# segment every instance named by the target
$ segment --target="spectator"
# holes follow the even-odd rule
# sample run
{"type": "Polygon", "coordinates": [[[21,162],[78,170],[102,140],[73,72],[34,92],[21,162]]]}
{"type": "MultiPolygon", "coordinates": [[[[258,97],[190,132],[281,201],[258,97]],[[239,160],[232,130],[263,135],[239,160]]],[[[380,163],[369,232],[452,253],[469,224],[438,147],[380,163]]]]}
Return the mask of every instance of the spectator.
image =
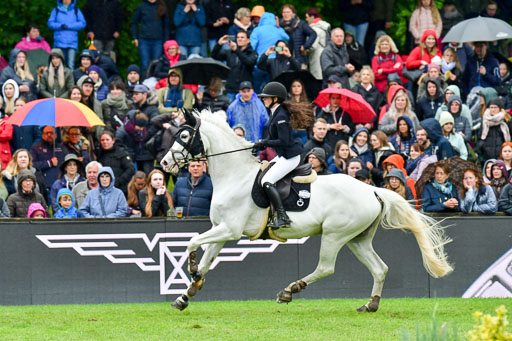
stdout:
{"type": "Polygon", "coordinates": [[[451,0],[447,0],[443,3],[443,7],[441,11],[440,16],[442,20],[442,28],[441,37],[445,37],[449,30],[458,23],[463,20],[463,16],[459,12],[455,6],[454,2],[451,0]]]}
{"type": "Polygon", "coordinates": [[[186,58],[191,55],[200,53],[201,45],[201,27],[205,26],[206,22],[206,16],[204,8],[194,0],[188,0],[184,3],[180,3],[179,2],[174,13],[174,24],[176,27],[176,39],[180,47],[181,54],[186,58]]]}
{"type": "Polygon", "coordinates": [[[395,153],[393,146],[389,142],[388,138],[385,133],[379,130],[375,130],[370,137],[370,142],[374,155],[374,163],[367,162],[365,166],[370,172],[372,176],[372,179],[376,185],[380,188],[383,182],[383,177],[384,171],[383,162],[386,158],[395,153]]]}
{"type": "Polygon", "coordinates": [[[316,118],[323,118],[327,123],[327,130],[326,141],[333,149],[338,140],[343,140],[348,141],[349,138],[353,133],[355,129],[351,116],[342,110],[340,106],[341,99],[341,95],[337,94],[331,94],[329,98],[329,104],[322,108],[318,108],[316,118]]]}
{"type": "Polygon", "coordinates": [[[257,27],[259,25],[261,17],[265,12],[265,8],[264,7],[260,5],[257,5],[253,7],[250,14],[252,23],[254,27],[257,27]]]}
{"type": "Polygon", "coordinates": [[[74,85],[71,89],[68,96],[68,99],[84,104],[83,101],[83,95],[82,91],[80,87],[76,85],[74,85]]]}
{"type": "Polygon", "coordinates": [[[35,187],[35,190],[43,195],[43,197],[47,198],[47,192],[45,183],[44,178],[40,171],[33,167],[32,158],[31,154],[25,149],[18,149],[14,154],[6,169],[2,171],[3,181],[8,192],[10,194],[16,193],[19,175],[23,170],[27,170],[31,171],[37,181],[34,183],[35,187]]]}
{"type": "Polygon", "coordinates": [[[236,12],[234,17],[233,25],[230,26],[228,30],[228,35],[236,37],[238,32],[243,31],[247,33],[247,36],[249,36],[254,28],[256,27],[251,20],[251,13],[250,9],[245,7],[240,7],[236,12]]]}
{"type": "MultiPolygon", "coordinates": [[[[271,46],[275,46],[276,42],[280,40],[288,41],[289,37],[286,33],[283,28],[277,26],[276,17],[273,13],[265,12],[261,16],[258,26],[253,31],[250,37],[250,44],[257,53],[260,59],[271,46]]],[[[267,72],[258,68],[255,68],[253,74],[255,89],[259,94],[263,87],[269,80],[269,76],[267,72]]],[[[269,58],[275,58],[272,54],[269,58]]]]}
{"type": "Polygon", "coordinates": [[[443,55],[441,63],[441,73],[446,81],[447,85],[455,85],[460,88],[462,84],[462,74],[463,70],[456,52],[452,47],[448,47],[443,51],[443,55]]]}
{"type": "Polygon", "coordinates": [[[501,160],[505,163],[506,169],[509,175],[509,179],[512,172],[511,173],[512,167],[512,142],[504,142],[501,147],[499,158],[501,160]]]}
{"type": "Polygon", "coordinates": [[[231,127],[242,124],[244,126],[246,134],[245,138],[249,141],[255,142],[261,139],[263,135],[263,129],[268,124],[269,120],[268,114],[265,107],[260,99],[255,94],[252,84],[248,81],[240,82],[239,93],[234,101],[229,106],[226,113],[228,122],[231,127]]]}
{"type": "Polygon", "coordinates": [[[499,198],[498,206],[498,210],[508,215],[512,215],[512,184],[509,183],[503,188],[499,198]]]}
{"type": "Polygon", "coordinates": [[[372,60],[372,69],[375,76],[375,84],[379,91],[384,92],[386,88],[387,81],[390,74],[395,74],[402,75],[403,67],[403,63],[395,44],[391,37],[387,35],[381,35],[376,43],[374,53],[375,55],[372,60]]]}
{"type": "Polygon", "coordinates": [[[281,9],[282,18],[279,22],[279,26],[283,28],[290,38],[289,43],[289,48],[292,56],[298,61],[301,66],[299,69],[306,69],[308,64],[307,52],[313,45],[316,39],[316,32],[309,26],[307,22],[303,21],[298,18],[296,8],[291,4],[289,3],[282,6],[281,9]]]}
{"type": "MultiPolygon", "coordinates": [[[[352,89],[353,92],[360,94],[373,109],[375,113],[378,113],[383,105],[385,105],[385,100],[382,94],[374,84],[375,82],[375,76],[372,70],[369,66],[366,65],[361,68],[361,83],[356,84],[352,89]]],[[[368,124],[367,128],[371,129],[371,124],[368,124]]]]}
{"type": "Polygon", "coordinates": [[[490,186],[481,183],[477,173],[472,169],[468,169],[464,171],[463,178],[463,184],[464,188],[459,195],[461,199],[460,204],[461,211],[465,213],[475,212],[485,214],[493,213],[497,212],[498,204],[494,193],[490,186]]]}
{"type": "Polygon", "coordinates": [[[132,177],[135,173],[135,169],[133,161],[124,147],[117,143],[114,137],[115,136],[113,132],[109,130],[104,130],[101,135],[100,140],[100,147],[97,154],[97,161],[101,163],[104,167],[107,166],[112,170],[115,176],[112,180],[114,181],[116,187],[120,189],[123,193],[127,191],[127,185],[132,177]]]}
{"type": "Polygon", "coordinates": [[[461,66],[462,74],[464,74],[466,67],[468,59],[474,55],[474,51],[469,44],[465,43],[461,43],[451,42],[447,44],[445,48],[449,47],[455,50],[456,54],[461,66]]]}
{"type": "Polygon", "coordinates": [[[370,178],[370,172],[366,169],[359,169],[355,174],[355,178],[360,181],[372,186],[376,186],[370,178]]]}
{"type": "MultiPolygon", "coordinates": [[[[498,98],[498,95],[497,90],[491,87],[481,88],[477,93],[478,96],[479,94],[480,100],[480,118],[482,118],[485,112],[488,108],[492,99],[498,98]]],[[[472,114],[475,109],[473,107],[472,110],[472,114]]]]}
{"type": "Polygon", "coordinates": [[[127,71],[127,78],[126,82],[128,97],[132,99],[134,87],[137,85],[141,84],[140,81],[141,73],[140,69],[137,65],[133,64],[132,64],[128,66],[127,71]]]}
{"type": "Polygon", "coordinates": [[[57,178],[59,173],[59,166],[64,160],[65,153],[64,150],[64,146],[60,143],[56,142],[57,135],[54,128],[51,126],[45,126],[42,130],[42,141],[39,143],[32,146],[29,153],[32,155],[34,167],[42,172],[45,180],[46,188],[49,190],[57,178]]]}
{"type": "Polygon", "coordinates": [[[431,64],[432,58],[436,56],[442,57],[441,52],[437,49],[438,41],[438,36],[434,30],[428,29],[423,32],[423,34],[419,46],[415,47],[411,52],[408,57],[405,64],[407,70],[419,70],[409,74],[408,78],[414,82],[418,80],[427,65],[431,64]]]}
{"type": "Polygon", "coordinates": [[[67,98],[70,90],[73,87],[74,83],[73,75],[70,69],[65,66],[64,57],[60,49],[53,49],[50,54],[48,69],[44,73],[40,81],[39,93],[41,97],[46,98],[56,97],[63,98],[67,98]]]}
{"type": "Polygon", "coordinates": [[[361,160],[357,158],[352,158],[348,161],[347,168],[347,175],[348,175],[355,178],[357,172],[364,169],[364,166],[361,160]]]}
{"type": "Polygon", "coordinates": [[[489,159],[484,162],[483,171],[483,177],[484,183],[489,183],[491,182],[492,174],[492,166],[493,166],[496,159],[489,159]]]}
{"type": "Polygon", "coordinates": [[[397,125],[397,121],[398,117],[403,116],[407,116],[412,122],[414,130],[417,130],[419,127],[419,122],[417,117],[411,108],[411,104],[409,98],[405,89],[401,86],[397,85],[390,88],[388,94],[388,99],[392,98],[391,104],[388,111],[386,113],[382,118],[379,124],[379,129],[388,135],[388,137],[392,136],[396,133],[397,125]]]}
{"type": "Polygon", "coordinates": [[[468,144],[471,140],[471,126],[466,117],[462,113],[463,106],[461,99],[457,96],[453,94],[448,101],[448,111],[454,119],[454,132],[462,136],[464,141],[468,144]]]}
{"type": "Polygon", "coordinates": [[[48,216],[43,206],[39,203],[31,203],[28,209],[27,218],[44,219],[48,216]]]}
{"type": "Polygon", "coordinates": [[[91,50],[91,56],[92,54],[94,64],[101,68],[100,76],[106,85],[110,82],[119,77],[119,72],[116,65],[114,61],[111,57],[104,53],[99,53],[98,50],[91,50]]]}
{"type": "Polygon", "coordinates": [[[127,97],[125,85],[120,79],[118,79],[109,84],[109,93],[104,101],[101,103],[103,112],[104,122],[106,126],[116,130],[123,125],[126,117],[127,112],[133,108],[133,102],[127,97]]]}
{"type": "Polygon", "coordinates": [[[26,51],[37,49],[42,49],[49,53],[51,50],[50,46],[46,40],[40,35],[40,31],[38,26],[34,24],[29,24],[28,29],[26,37],[23,37],[21,41],[16,44],[14,48],[19,49],[26,51]]]}
{"type": "Polygon", "coordinates": [[[242,124],[238,124],[233,127],[233,132],[238,136],[244,139],[246,138],[246,132],[245,128],[242,124]]]}
{"type": "Polygon", "coordinates": [[[498,14],[498,6],[496,2],[492,0],[488,0],[486,5],[484,9],[480,12],[480,16],[485,17],[494,18],[502,20],[501,16],[499,15],[498,14]]]}
{"type": "Polygon", "coordinates": [[[299,79],[297,79],[292,82],[290,87],[289,92],[290,101],[297,103],[300,103],[309,104],[310,102],[307,96],[304,83],[299,79]]]}
{"type": "Polygon", "coordinates": [[[60,173],[57,180],[52,184],[50,192],[50,203],[53,208],[53,212],[57,212],[59,208],[57,195],[60,189],[65,188],[69,189],[71,191],[75,185],[81,182],[86,180],[83,176],[83,172],[82,163],[78,159],[75,154],[67,154],[64,159],[64,160],[60,166],[60,173]]]}
{"type": "Polygon", "coordinates": [[[370,14],[374,6],[374,0],[360,0],[356,1],[342,0],[338,3],[340,4],[340,8],[343,13],[344,21],[344,30],[351,30],[356,33],[355,37],[358,43],[363,47],[365,43],[365,39],[369,24],[370,18],[370,14]]]}
{"type": "Polygon", "coordinates": [[[127,196],[128,212],[128,216],[135,217],[141,217],[143,213],[142,212],[144,208],[140,206],[139,196],[140,192],[145,188],[146,184],[146,174],[142,171],[137,171],[128,184],[127,196]]]}
{"type": "Polygon", "coordinates": [[[156,59],[161,55],[163,42],[167,40],[170,36],[169,31],[170,26],[169,21],[169,17],[167,14],[167,8],[163,0],[144,0],[137,8],[132,19],[132,38],[136,48],[138,48],[141,61],[142,72],[145,71],[150,61],[156,59]],[[140,29],[138,27],[140,23],[140,29]]]}
{"type": "Polygon", "coordinates": [[[322,70],[320,60],[321,55],[328,42],[330,38],[329,32],[331,28],[331,25],[320,17],[320,13],[317,8],[311,8],[306,11],[305,16],[306,21],[315,32],[317,36],[313,44],[308,52],[309,66],[309,71],[316,79],[321,80],[322,78],[322,70]]]}
{"type": "Polygon", "coordinates": [[[248,33],[244,31],[238,31],[236,34],[236,43],[228,40],[228,36],[221,37],[215,46],[212,51],[212,57],[218,60],[226,61],[227,66],[231,67],[231,71],[228,75],[226,82],[226,86],[227,96],[232,103],[235,99],[239,88],[240,83],[247,81],[252,82],[253,78],[252,74],[258,57],[257,53],[251,46],[248,33]],[[223,49],[222,45],[229,44],[229,49],[223,49]]]}
{"type": "Polygon", "coordinates": [[[435,60],[433,57],[432,63],[428,65],[425,69],[427,72],[421,75],[417,82],[418,87],[417,96],[418,102],[422,98],[426,96],[427,92],[426,85],[427,80],[437,80],[439,84],[442,91],[440,92],[444,92],[444,89],[448,86],[444,78],[441,74],[441,69],[439,64],[438,66],[438,62],[441,63],[440,58],[438,59],[436,56],[435,60]]]}
{"type": "Polygon", "coordinates": [[[77,218],[82,218],[83,216],[81,212],[75,207],[74,202],[74,198],[72,193],[70,189],[66,188],[61,188],[57,194],[57,204],[58,210],[54,212],[53,218],[66,218],[70,219],[77,218]]]}
{"type": "Polygon", "coordinates": [[[448,180],[450,170],[448,165],[441,162],[436,164],[435,174],[435,178],[430,180],[424,187],[422,195],[422,207],[424,212],[453,212],[460,211],[459,203],[460,199],[456,187],[450,182],[448,180]]]}
{"type": "Polygon", "coordinates": [[[353,65],[349,63],[349,57],[344,40],[345,40],[344,31],[340,28],[334,28],[331,33],[331,39],[327,44],[320,58],[324,82],[331,76],[336,76],[338,81],[340,82],[343,88],[349,88],[349,80],[348,82],[349,75],[355,71],[355,69],[353,65]]]}
{"type": "MultiPolygon", "coordinates": [[[[512,75],[510,72],[509,66],[507,62],[500,62],[499,67],[499,71],[500,79],[501,83],[496,89],[499,95],[505,100],[505,97],[509,96],[511,94],[510,90],[512,83],[512,75]]],[[[511,104],[509,100],[507,100],[507,101],[508,106],[512,105],[511,104]]]]}
{"type": "Polygon", "coordinates": [[[405,116],[400,116],[397,120],[397,134],[391,138],[390,142],[393,146],[395,151],[399,153],[408,157],[410,156],[410,149],[412,145],[416,142],[416,138],[414,128],[412,122],[409,117],[405,116]]]}
{"type": "Polygon", "coordinates": [[[328,165],[326,161],[326,155],[324,149],[316,147],[312,149],[306,154],[305,159],[305,163],[309,163],[312,165],[312,169],[315,170],[318,175],[327,175],[332,174],[328,169],[328,165]]]}
{"type": "Polygon", "coordinates": [[[417,45],[420,41],[420,37],[422,42],[423,42],[422,34],[427,30],[433,30],[435,33],[435,37],[441,37],[442,27],[443,29],[443,23],[439,12],[434,1],[435,0],[418,0],[416,8],[413,12],[410,18],[409,23],[409,30],[413,36],[417,45]]]}
{"type": "Polygon", "coordinates": [[[312,137],[308,140],[304,146],[304,150],[311,150],[315,148],[322,148],[324,151],[327,158],[333,154],[333,148],[327,143],[325,139],[327,132],[327,123],[324,118],[320,118],[315,121],[312,129],[313,133],[312,137]]]}
{"type": "Polygon", "coordinates": [[[329,166],[328,168],[330,172],[334,174],[341,173],[347,174],[347,167],[350,156],[350,149],[347,141],[339,140],[335,146],[334,153],[328,160],[329,166]]]}
{"type": "Polygon", "coordinates": [[[468,58],[466,68],[464,74],[464,83],[466,86],[466,93],[469,93],[473,87],[477,86],[486,87],[495,87],[500,84],[499,67],[499,62],[492,54],[487,52],[488,46],[487,42],[474,42],[474,55],[468,58]]]}
{"type": "Polygon", "coordinates": [[[83,164],[88,164],[91,160],[91,148],[90,141],[82,135],[82,133],[79,127],[71,127],[62,137],[64,155],[71,154],[76,155],[78,160],[83,164]]]}
{"type": "MultiPolygon", "coordinates": [[[[90,77],[82,76],[78,82],[77,85],[81,87],[82,93],[82,102],[88,107],[95,112],[102,121],[104,121],[103,113],[103,109],[100,102],[98,100],[95,95],[94,87],[95,83],[90,77]]],[[[103,129],[104,128],[100,126],[88,128],[86,129],[88,137],[91,137],[92,142],[93,138],[97,140],[100,134],[103,129]]]]}
{"type": "Polygon", "coordinates": [[[139,201],[143,218],[144,217],[149,217],[166,216],[169,209],[173,207],[173,203],[171,193],[166,189],[164,181],[165,177],[162,171],[155,169],[148,176],[145,187],[139,193],[139,201]]]}
{"type": "Polygon", "coordinates": [[[114,45],[114,41],[120,37],[123,24],[123,9],[119,0],[87,0],[83,10],[87,24],[86,29],[88,39],[94,41],[94,45],[99,52],[109,54],[113,51],[114,45]]]}
{"type": "Polygon", "coordinates": [[[221,37],[227,34],[229,28],[233,22],[235,13],[237,9],[236,5],[229,0],[212,0],[207,3],[205,10],[206,12],[206,24],[208,31],[208,42],[210,51],[212,51],[214,46],[221,37]]]}
{"type": "MultiPolygon", "coordinates": [[[[10,141],[10,145],[12,152],[22,148],[26,149],[30,149],[32,145],[33,145],[41,141],[41,131],[38,126],[33,125],[21,126],[13,125],[13,135],[10,141]]],[[[14,110],[21,107],[27,103],[26,97],[18,97],[14,103],[14,110]]],[[[7,96],[7,89],[10,85],[5,86],[6,92],[7,96]]],[[[7,117],[11,115],[7,115],[3,117],[7,117]]],[[[6,83],[9,84],[9,82],[6,83]]]]}
{"type": "Polygon", "coordinates": [[[203,92],[198,92],[197,101],[195,107],[199,110],[209,109],[213,113],[219,111],[226,111],[231,101],[227,96],[222,95],[222,79],[219,77],[212,77],[209,81],[207,91],[203,92]]]}
{"type": "Polygon", "coordinates": [[[36,191],[36,177],[32,171],[28,169],[22,169],[16,177],[17,190],[7,199],[7,205],[8,205],[11,217],[15,217],[22,218],[27,217],[30,204],[35,203],[41,204],[46,212],[47,208],[46,203],[43,195],[36,191]]]}
{"type": "Polygon", "coordinates": [[[90,161],[85,168],[86,178],[88,180],[80,182],[73,187],[72,192],[74,199],[75,199],[74,204],[76,208],[80,208],[87,195],[89,191],[93,189],[98,188],[98,175],[99,169],[103,166],[99,162],[95,161],[90,161]]]}
{"type": "MultiPolygon", "coordinates": [[[[417,136],[418,142],[423,144],[426,152],[430,155],[436,155],[439,161],[455,156],[455,153],[450,143],[443,135],[441,126],[438,121],[433,118],[425,120],[421,122],[421,126],[426,133],[427,140],[423,141],[420,137],[419,130],[417,132],[417,136]]],[[[424,134],[421,134],[423,139],[424,134]]]]}
{"type": "MultiPolygon", "coordinates": [[[[383,163],[382,163],[384,171],[383,175],[385,180],[385,178],[393,169],[397,169],[401,170],[404,176],[404,185],[410,189],[412,194],[415,199],[416,197],[415,182],[412,178],[408,177],[407,171],[404,167],[405,161],[405,156],[398,154],[393,154],[384,159],[383,163]]],[[[385,184],[386,180],[384,183],[385,184]]]]}
{"type": "Polygon", "coordinates": [[[444,100],[443,91],[438,79],[434,78],[426,77],[425,82],[426,92],[424,97],[419,98],[416,107],[416,113],[419,120],[423,120],[429,118],[434,118],[438,109],[442,105],[444,100]]]}
{"type": "Polygon", "coordinates": [[[172,197],[175,207],[183,207],[183,216],[207,216],[209,215],[213,189],[211,180],[205,172],[205,164],[201,161],[192,161],[188,165],[189,174],[185,177],[178,178],[173,191],[172,197]]]}
{"type": "Polygon", "coordinates": [[[293,57],[287,43],[283,40],[279,40],[274,46],[269,47],[265,53],[260,57],[258,64],[258,69],[262,70],[266,70],[270,75],[270,79],[274,79],[278,77],[281,73],[291,71],[301,71],[301,66],[299,61],[293,57]],[[275,58],[269,59],[269,55],[275,54],[275,58]]]}
{"type": "Polygon", "coordinates": [[[57,7],[53,9],[48,20],[47,24],[50,29],[54,31],[54,48],[59,48],[63,51],[67,66],[72,70],[74,69],[74,65],[76,54],[78,47],[78,32],[86,27],[86,21],[81,11],[76,6],[75,0],[57,0],[57,7]]]}
{"type": "Polygon", "coordinates": [[[405,176],[402,170],[395,168],[390,171],[385,177],[385,183],[384,188],[391,190],[397,193],[405,199],[409,201],[415,202],[415,199],[411,190],[408,185],[406,187],[406,181],[405,176]]]}
{"type": "Polygon", "coordinates": [[[9,80],[13,81],[17,84],[20,96],[23,96],[29,100],[33,100],[37,99],[37,92],[38,94],[36,83],[34,77],[31,73],[28,61],[27,60],[27,54],[25,51],[18,49],[14,49],[10,51],[9,60],[9,64],[0,72],[0,85],[3,89],[4,84],[9,80]]]}
{"type": "MultiPolygon", "coordinates": [[[[83,49],[79,56],[79,62],[80,66],[73,70],[73,76],[76,82],[78,83],[80,79],[84,76],[88,75],[89,68],[94,65],[94,59],[93,50],[83,49]]],[[[105,83],[108,79],[104,71],[100,68],[99,74],[102,79],[105,83]]]]}
{"type": "MultiPolygon", "coordinates": [[[[167,40],[164,44],[164,53],[160,57],[154,69],[154,75],[158,80],[165,79],[168,77],[169,70],[178,62],[186,59],[186,55],[182,54],[180,47],[176,40],[167,40]]],[[[132,72],[134,69],[132,67],[132,72]]]]}
{"type": "Polygon", "coordinates": [[[9,116],[1,115],[0,122],[0,154],[1,168],[2,170],[6,168],[8,164],[12,157],[11,147],[10,146],[10,142],[12,139],[14,130],[13,125],[5,123],[9,116]]]}
{"type": "Polygon", "coordinates": [[[88,72],[89,77],[93,80],[94,84],[94,92],[96,99],[100,102],[102,102],[107,96],[109,92],[109,88],[105,85],[100,77],[100,68],[95,65],[90,66],[88,72]]]}
{"type": "Polygon", "coordinates": [[[447,138],[450,143],[451,144],[456,156],[458,156],[465,160],[468,158],[468,153],[464,139],[461,135],[455,132],[454,125],[454,117],[448,112],[442,112],[440,118],[439,122],[442,128],[444,137],[447,138]]]}
{"type": "MultiPolygon", "coordinates": [[[[410,159],[407,163],[406,170],[410,178],[417,182],[421,175],[423,171],[429,164],[434,163],[438,161],[436,155],[429,155],[426,153],[423,145],[418,143],[414,143],[411,147],[410,152],[410,159]]],[[[426,132],[422,129],[416,133],[421,135],[426,137],[426,132]]]]}
{"type": "Polygon", "coordinates": [[[100,187],[90,190],[80,208],[80,212],[87,218],[118,218],[125,217],[127,212],[127,203],[122,191],[114,186],[115,180],[114,173],[110,167],[101,167],[98,173],[99,185],[100,187]]]}
{"type": "Polygon", "coordinates": [[[15,103],[16,100],[19,96],[19,88],[16,82],[12,79],[8,79],[2,86],[2,95],[3,99],[2,104],[2,114],[9,116],[13,114],[16,108],[15,103]]]}
{"type": "MultiPolygon", "coordinates": [[[[195,96],[191,90],[183,87],[182,82],[182,71],[178,68],[174,68],[169,70],[168,81],[168,87],[159,89],[157,93],[158,97],[158,110],[161,114],[168,113],[173,113],[175,119],[181,108],[190,109],[193,107],[195,100],[195,96]]],[[[138,104],[138,100],[135,99],[135,95],[141,91],[139,96],[140,100],[139,102],[146,103],[147,93],[143,92],[142,86],[138,86],[134,91],[134,100],[137,106],[138,104]]],[[[153,116],[152,113],[144,112],[153,116]]],[[[151,112],[154,110],[151,107],[151,112]]]]}
{"type": "Polygon", "coordinates": [[[364,48],[355,38],[356,34],[354,30],[348,29],[345,32],[345,42],[347,50],[349,57],[349,62],[354,65],[355,69],[359,71],[364,65],[368,64],[368,58],[366,52],[364,48]]]}
{"type": "Polygon", "coordinates": [[[504,162],[500,160],[496,160],[493,164],[491,168],[490,186],[491,186],[496,198],[500,197],[502,190],[509,182],[509,175],[506,169],[504,162]]]}
{"type": "Polygon", "coordinates": [[[361,127],[356,130],[353,136],[352,140],[352,144],[350,148],[350,153],[351,157],[356,157],[360,159],[363,163],[365,170],[367,167],[365,166],[369,163],[373,164],[375,160],[374,161],[374,156],[370,144],[370,134],[368,128],[361,127]]]}
{"type": "Polygon", "coordinates": [[[473,127],[472,120],[471,112],[469,108],[465,103],[464,105],[460,99],[461,97],[460,88],[455,85],[449,85],[446,89],[444,93],[444,104],[439,107],[436,113],[435,118],[439,121],[440,113],[444,111],[450,111],[450,107],[448,106],[448,102],[451,96],[455,95],[459,97],[459,101],[456,101],[461,103],[462,107],[461,106],[460,113],[461,117],[466,118],[470,127],[473,127]]]}
{"type": "Polygon", "coordinates": [[[479,138],[478,145],[482,159],[485,160],[498,157],[500,149],[504,142],[511,142],[511,137],[510,133],[512,125],[510,114],[503,109],[503,105],[501,99],[496,97],[490,100],[488,108],[485,111],[482,118],[482,125],[481,134],[479,138]]]}

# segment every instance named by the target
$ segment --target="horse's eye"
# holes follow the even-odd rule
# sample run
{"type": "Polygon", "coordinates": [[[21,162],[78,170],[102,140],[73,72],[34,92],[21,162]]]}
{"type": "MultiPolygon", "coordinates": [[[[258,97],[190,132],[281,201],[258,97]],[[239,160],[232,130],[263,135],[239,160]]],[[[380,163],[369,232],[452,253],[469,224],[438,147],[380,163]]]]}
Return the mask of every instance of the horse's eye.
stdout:
{"type": "Polygon", "coordinates": [[[190,135],[188,131],[183,131],[180,135],[180,139],[185,142],[187,142],[190,137],[190,135]]]}

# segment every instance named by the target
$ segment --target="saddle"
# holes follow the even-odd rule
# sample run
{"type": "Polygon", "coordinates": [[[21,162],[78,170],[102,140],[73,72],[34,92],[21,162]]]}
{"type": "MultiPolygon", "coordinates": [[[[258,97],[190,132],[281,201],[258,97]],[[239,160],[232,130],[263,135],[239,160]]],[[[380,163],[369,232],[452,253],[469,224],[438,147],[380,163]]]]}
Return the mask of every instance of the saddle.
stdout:
{"type": "MultiPolygon", "coordinates": [[[[308,163],[300,165],[282,179],[277,182],[276,186],[286,211],[294,211],[296,212],[303,211],[308,208],[311,195],[310,188],[310,184],[315,181],[317,177],[317,173],[312,169],[311,164],[308,163]]],[[[258,207],[262,208],[266,208],[270,206],[270,202],[261,187],[261,179],[266,173],[275,163],[264,162],[255,179],[251,193],[253,200],[258,207]]]]}

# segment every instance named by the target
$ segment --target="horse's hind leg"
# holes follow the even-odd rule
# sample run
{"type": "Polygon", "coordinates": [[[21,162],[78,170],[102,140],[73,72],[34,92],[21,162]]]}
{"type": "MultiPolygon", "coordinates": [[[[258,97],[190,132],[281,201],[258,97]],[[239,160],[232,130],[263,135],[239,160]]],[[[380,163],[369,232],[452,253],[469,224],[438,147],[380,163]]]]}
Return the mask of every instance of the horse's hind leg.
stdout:
{"type": "Polygon", "coordinates": [[[323,234],[321,240],[319,262],[314,272],[299,280],[291,283],[283,290],[278,293],[276,301],[279,303],[287,303],[291,302],[293,293],[297,293],[303,290],[308,285],[320,279],[333,274],[334,272],[336,260],[338,254],[342,246],[348,241],[350,237],[342,236],[338,233],[329,233],[327,234],[323,234]]]}
{"type": "Polygon", "coordinates": [[[347,245],[360,262],[364,264],[371,273],[374,280],[370,302],[356,309],[361,312],[365,311],[374,312],[378,310],[381,295],[388,267],[377,254],[373,248],[372,241],[376,227],[372,230],[368,231],[348,242],[347,245]]]}

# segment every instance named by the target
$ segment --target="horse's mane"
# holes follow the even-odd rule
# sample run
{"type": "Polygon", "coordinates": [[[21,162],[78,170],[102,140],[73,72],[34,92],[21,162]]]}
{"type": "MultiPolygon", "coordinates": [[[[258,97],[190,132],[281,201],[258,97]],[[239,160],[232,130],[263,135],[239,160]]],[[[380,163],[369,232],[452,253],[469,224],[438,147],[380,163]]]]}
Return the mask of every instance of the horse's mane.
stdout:
{"type": "Polygon", "coordinates": [[[198,113],[201,119],[208,122],[213,124],[224,132],[228,135],[234,138],[233,140],[238,142],[242,148],[248,148],[254,144],[236,135],[232,129],[229,125],[226,120],[226,115],[223,111],[218,111],[214,113],[207,109],[205,109],[198,113]]]}

